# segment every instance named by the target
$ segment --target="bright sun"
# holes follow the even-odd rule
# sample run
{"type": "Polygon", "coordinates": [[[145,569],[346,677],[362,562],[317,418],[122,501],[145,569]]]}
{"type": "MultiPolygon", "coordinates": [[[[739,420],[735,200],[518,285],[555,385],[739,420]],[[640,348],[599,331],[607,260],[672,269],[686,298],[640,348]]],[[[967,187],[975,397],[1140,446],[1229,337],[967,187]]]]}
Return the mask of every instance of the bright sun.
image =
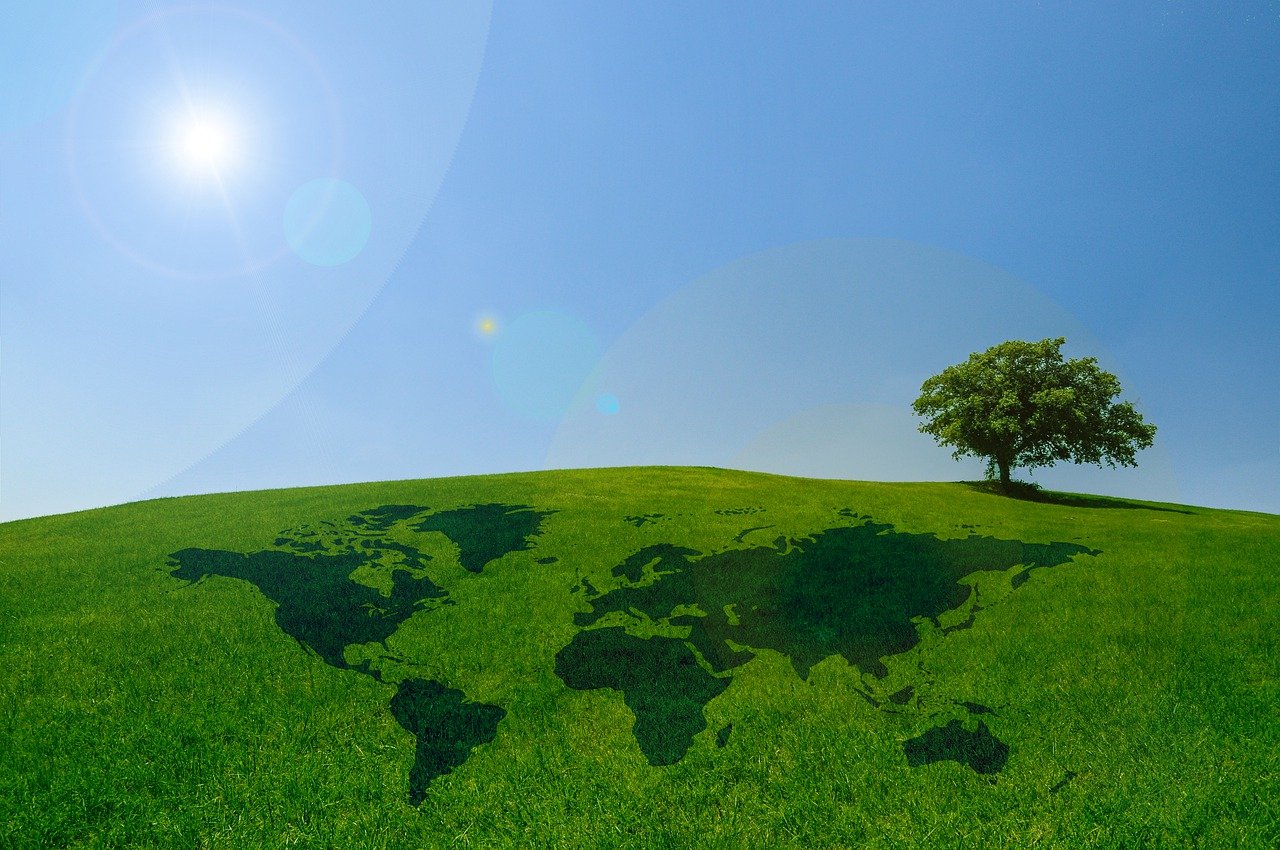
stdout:
{"type": "Polygon", "coordinates": [[[175,155],[188,169],[209,174],[218,175],[231,164],[235,153],[235,141],[232,126],[223,116],[211,113],[192,112],[177,122],[174,138],[175,155]]]}

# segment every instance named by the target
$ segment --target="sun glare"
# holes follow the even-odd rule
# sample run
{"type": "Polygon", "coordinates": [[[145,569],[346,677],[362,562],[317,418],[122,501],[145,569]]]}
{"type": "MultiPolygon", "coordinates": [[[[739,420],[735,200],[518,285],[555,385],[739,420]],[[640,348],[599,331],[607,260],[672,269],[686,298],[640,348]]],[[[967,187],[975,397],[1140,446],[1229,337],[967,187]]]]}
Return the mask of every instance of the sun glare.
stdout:
{"type": "Polygon", "coordinates": [[[215,114],[192,112],[177,123],[174,139],[175,155],[191,171],[217,175],[224,171],[232,163],[235,152],[235,140],[232,126],[224,117],[215,114]]]}

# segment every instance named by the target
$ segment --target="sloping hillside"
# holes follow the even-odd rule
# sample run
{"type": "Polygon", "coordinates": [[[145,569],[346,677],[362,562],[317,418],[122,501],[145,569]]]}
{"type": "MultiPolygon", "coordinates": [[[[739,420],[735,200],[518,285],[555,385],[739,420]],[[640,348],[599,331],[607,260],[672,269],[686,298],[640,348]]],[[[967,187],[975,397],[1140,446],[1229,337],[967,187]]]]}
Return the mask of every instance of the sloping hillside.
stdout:
{"type": "Polygon", "coordinates": [[[1276,846],[1280,839],[1280,517],[1060,493],[1025,502],[966,484],[887,484],[804,479],[704,468],[621,468],[433,479],[166,499],[0,525],[0,846],[675,846],[1276,846]]]}

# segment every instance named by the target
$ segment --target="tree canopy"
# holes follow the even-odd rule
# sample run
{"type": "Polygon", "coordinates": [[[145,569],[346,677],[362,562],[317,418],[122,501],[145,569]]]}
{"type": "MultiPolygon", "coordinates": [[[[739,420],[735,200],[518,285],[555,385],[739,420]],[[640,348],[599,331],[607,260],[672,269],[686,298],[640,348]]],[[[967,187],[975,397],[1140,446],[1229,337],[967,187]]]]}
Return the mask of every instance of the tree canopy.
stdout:
{"type": "Polygon", "coordinates": [[[1060,337],[1033,343],[1013,339],[969,356],[968,361],[950,366],[924,382],[912,409],[925,420],[918,430],[933,436],[941,445],[954,447],[953,458],[969,455],[986,458],[989,478],[998,471],[1002,487],[1010,486],[1010,469],[1049,466],[1060,461],[1081,463],[1135,466],[1135,452],[1152,445],[1156,427],[1145,422],[1130,402],[1112,402],[1121,390],[1117,377],[1099,368],[1095,357],[1065,360],[1060,350],[1066,338],[1060,337]]]}

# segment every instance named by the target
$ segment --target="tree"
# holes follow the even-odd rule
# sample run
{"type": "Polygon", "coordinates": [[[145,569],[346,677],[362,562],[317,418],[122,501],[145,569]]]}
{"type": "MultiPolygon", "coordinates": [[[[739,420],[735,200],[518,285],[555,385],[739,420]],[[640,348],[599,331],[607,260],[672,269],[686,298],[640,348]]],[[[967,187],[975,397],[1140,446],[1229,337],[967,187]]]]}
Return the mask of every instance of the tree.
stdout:
{"type": "Polygon", "coordinates": [[[1136,466],[1135,451],[1152,445],[1156,427],[1146,423],[1129,402],[1112,403],[1121,390],[1117,377],[1099,368],[1095,358],[1064,360],[1060,350],[1064,337],[1032,343],[1013,339],[969,356],[966,362],[951,366],[924,382],[919,397],[912,406],[916,414],[927,419],[918,430],[933,436],[941,445],[954,447],[953,458],[969,455],[986,458],[989,479],[998,470],[1002,489],[1009,489],[1011,468],[1049,466],[1059,461],[1098,464],[1136,466]]]}

